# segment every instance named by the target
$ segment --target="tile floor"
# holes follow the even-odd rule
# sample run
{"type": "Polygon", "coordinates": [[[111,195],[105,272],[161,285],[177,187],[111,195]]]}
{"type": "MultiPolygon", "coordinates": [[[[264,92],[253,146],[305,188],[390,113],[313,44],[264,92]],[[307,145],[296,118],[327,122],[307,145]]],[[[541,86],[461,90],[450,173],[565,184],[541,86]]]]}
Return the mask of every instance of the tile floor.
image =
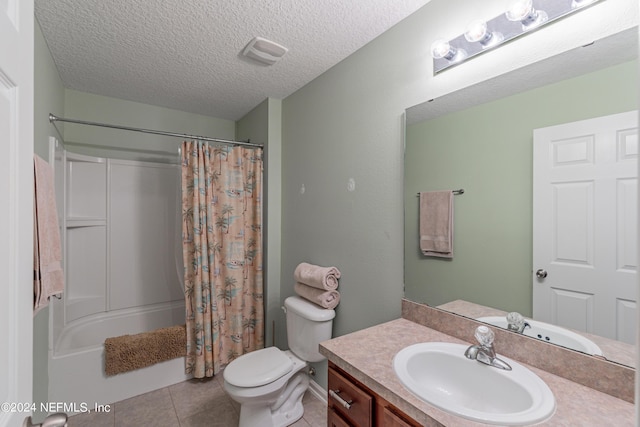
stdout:
{"type": "MultiPolygon", "coordinates": [[[[68,427],[122,427],[137,426],[172,427],[237,427],[239,416],[239,405],[224,392],[222,374],[206,380],[190,380],[114,403],[110,412],[92,412],[76,415],[69,418],[68,427]]],[[[307,391],[303,400],[305,410],[303,418],[292,425],[295,427],[323,427],[327,426],[326,413],[326,404],[307,391]]]]}

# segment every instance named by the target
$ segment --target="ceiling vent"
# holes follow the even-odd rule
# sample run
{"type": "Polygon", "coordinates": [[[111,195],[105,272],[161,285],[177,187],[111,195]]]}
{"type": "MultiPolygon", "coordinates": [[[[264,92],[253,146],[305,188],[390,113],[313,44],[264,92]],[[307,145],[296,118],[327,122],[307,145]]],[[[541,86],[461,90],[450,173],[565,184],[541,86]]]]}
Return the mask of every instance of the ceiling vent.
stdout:
{"type": "Polygon", "coordinates": [[[272,65],[281,59],[288,50],[288,49],[283,46],[269,40],[259,37],[254,37],[245,48],[242,53],[245,56],[266,65],[272,65]]]}

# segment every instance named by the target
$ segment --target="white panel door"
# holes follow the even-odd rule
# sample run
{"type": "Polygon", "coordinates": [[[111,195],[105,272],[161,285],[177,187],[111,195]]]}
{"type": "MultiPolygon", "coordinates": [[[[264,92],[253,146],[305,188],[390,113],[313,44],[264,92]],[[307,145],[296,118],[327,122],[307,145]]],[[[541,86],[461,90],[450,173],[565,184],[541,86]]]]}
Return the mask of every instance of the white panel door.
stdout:
{"type": "Polygon", "coordinates": [[[637,165],[638,149],[637,112],[635,111],[534,130],[533,230],[533,312],[536,319],[579,330],[633,343],[636,331],[637,217],[637,165]]]}
{"type": "Polygon", "coordinates": [[[0,411],[0,427],[12,427],[19,426],[29,411],[20,405],[32,401],[32,369],[33,245],[33,87],[33,50],[34,20],[32,0],[0,0],[0,153],[0,247],[1,294],[0,301],[0,326],[2,330],[2,344],[0,348],[0,402],[6,402],[0,411]]]}

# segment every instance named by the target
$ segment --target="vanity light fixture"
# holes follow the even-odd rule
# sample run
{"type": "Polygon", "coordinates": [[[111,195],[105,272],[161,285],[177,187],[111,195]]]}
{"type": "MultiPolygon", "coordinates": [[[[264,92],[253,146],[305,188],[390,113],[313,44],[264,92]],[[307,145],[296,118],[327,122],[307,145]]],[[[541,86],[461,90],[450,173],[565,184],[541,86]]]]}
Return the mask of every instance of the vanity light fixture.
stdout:
{"type": "Polygon", "coordinates": [[[450,40],[442,39],[436,40],[431,46],[431,53],[433,58],[434,74],[461,63],[475,56],[509,41],[538,29],[550,23],[581,10],[601,0],[516,0],[511,2],[507,11],[489,20],[475,20],[468,25],[464,33],[450,40]]]}

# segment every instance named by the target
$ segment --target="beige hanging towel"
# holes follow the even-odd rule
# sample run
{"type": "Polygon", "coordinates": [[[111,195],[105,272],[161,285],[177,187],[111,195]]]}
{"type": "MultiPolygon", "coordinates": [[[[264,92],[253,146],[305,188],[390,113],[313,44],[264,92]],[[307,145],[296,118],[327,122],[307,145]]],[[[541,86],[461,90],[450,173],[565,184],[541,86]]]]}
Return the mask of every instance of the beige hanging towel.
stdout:
{"type": "Polygon", "coordinates": [[[34,160],[34,285],[34,314],[47,305],[51,296],[61,294],[64,290],[64,276],[61,264],[62,260],[62,254],[55,199],[54,180],[53,170],[47,162],[35,155],[34,160]]]}
{"type": "Polygon", "coordinates": [[[420,216],[419,221],[420,245],[420,249],[423,255],[444,258],[453,258],[453,191],[436,191],[432,192],[420,192],[420,216]]]}

